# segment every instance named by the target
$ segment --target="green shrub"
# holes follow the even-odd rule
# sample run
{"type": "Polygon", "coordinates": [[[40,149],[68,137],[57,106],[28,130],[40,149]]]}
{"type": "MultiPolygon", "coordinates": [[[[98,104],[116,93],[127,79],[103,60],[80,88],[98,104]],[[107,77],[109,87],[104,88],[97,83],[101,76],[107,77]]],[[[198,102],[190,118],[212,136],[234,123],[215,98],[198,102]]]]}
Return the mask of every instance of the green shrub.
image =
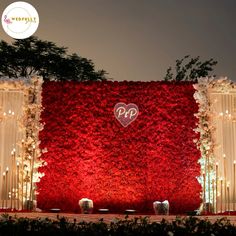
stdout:
{"type": "Polygon", "coordinates": [[[97,236],[122,236],[143,235],[147,236],[151,235],[170,236],[204,235],[215,236],[224,236],[236,235],[236,227],[226,218],[220,219],[212,223],[212,222],[194,217],[187,217],[183,218],[177,217],[171,222],[164,219],[160,222],[151,222],[148,217],[142,217],[130,219],[127,217],[123,220],[115,219],[110,223],[105,223],[102,219],[97,222],[89,222],[81,221],[83,222],[70,221],[64,217],[58,218],[56,221],[48,218],[43,219],[39,218],[34,219],[13,217],[6,214],[1,216],[0,221],[0,236],[26,236],[30,235],[39,236],[51,236],[55,235],[60,236],[82,236],[86,235],[97,236]]]}

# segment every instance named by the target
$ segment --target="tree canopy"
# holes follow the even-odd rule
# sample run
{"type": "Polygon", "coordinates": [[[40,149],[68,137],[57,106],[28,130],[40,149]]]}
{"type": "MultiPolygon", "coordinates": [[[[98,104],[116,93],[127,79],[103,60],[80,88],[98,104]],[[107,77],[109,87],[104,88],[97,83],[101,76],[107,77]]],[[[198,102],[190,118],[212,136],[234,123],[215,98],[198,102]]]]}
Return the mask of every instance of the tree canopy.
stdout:
{"type": "Polygon", "coordinates": [[[211,59],[201,62],[199,56],[192,58],[188,55],[184,57],[184,58],[176,60],[175,71],[170,66],[167,70],[166,74],[164,78],[165,81],[177,81],[175,82],[184,81],[192,81],[196,82],[197,78],[202,77],[211,76],[209,72],[213,71],[213,66],[215,66],[218,62],[211,58],[211,59]]]}
{"type": "Polygon", "coordinates": [[[76,53],[68,54],[66,47],[59,47],[53,42],[41,40],[33,36],[26,39],[16,39],[11,45],[4,41],[0,41],[0,76],[6,76],[10,78],[24,77],[36,75],[42,76],[45,80],[74,80],[78,81],[97,80],[106,80],[106,72],[103,70],[96,71],[94,63],[88,59],[80,56],[76,53]]]}

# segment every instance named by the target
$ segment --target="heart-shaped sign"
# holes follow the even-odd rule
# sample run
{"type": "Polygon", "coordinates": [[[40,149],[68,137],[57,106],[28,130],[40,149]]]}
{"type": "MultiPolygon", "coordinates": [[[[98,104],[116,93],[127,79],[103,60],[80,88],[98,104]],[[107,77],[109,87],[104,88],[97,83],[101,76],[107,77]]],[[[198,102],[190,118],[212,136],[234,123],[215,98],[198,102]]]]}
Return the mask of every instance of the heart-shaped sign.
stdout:
{"type": "Polygon", "coordinates": [[[117,120],[125,127],[126,127],[137,118],[139,111],[138,106],[135,104],[131,103],[127,105],[124,103],[117,103],[114,108],[114,114],[117,120]]]}

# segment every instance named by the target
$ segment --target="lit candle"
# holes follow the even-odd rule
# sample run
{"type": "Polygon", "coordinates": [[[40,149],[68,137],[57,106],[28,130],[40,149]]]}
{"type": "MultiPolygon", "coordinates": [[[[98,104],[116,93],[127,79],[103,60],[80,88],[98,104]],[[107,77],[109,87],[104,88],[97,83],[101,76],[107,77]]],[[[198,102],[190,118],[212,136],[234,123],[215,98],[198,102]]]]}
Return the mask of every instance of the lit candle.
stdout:
{"type": "Polygon", "coordinates": [[[9,197],[8,188],[8,173],[9,169],[7,166],[6,171],[6,186],[5,184],[6,190],[6,209],[8,206],[8,195],[9,197]]]}
{"type": "Polygon", "coordinates": [[[213,212],[215,212],[215,185],[214,187],[215,183],[215,181],[216,180],[212,179],[212,185],[213,199],[213,212]]]}
{"type": "Polygon", "coordinates": [[[210,206],[210,204],[211,200],[210,202],[211,197],[210,199],[211,190],[210,175],[210,158],[208,154],[207,163],[207,169],[208,183],[208,203],[209,201],[208,209],[209,207],[208,212],[210,212],[211,211],[210,206]]]}
{"type": "Polygon", "coordinates": [[[216,162],[216,181],[215,179],[216,185],[216,214],[218,211],[218,197],[217,199],[218,195],[218,170],[219,164],[220,163],[216,162]]]}
{"type": "Polygon", "coordinates": [[[31,170],[30,185],[30,199],[28,200],[32,201],[33,204],[33,177],[34,167],[35,153],[35,145],[31,146],[33,147],[33,152],[31,166],[31,170]]]}
{"type": "MultiPolygon", "coordinates": [[[[226,156],[227,155],[223,154],[224,164],[224,191],[225,203],[226,203],[227,195],[227,178],[226,167],[227,165],[226,160],[226,156]]],[[[225,212],[226,210],[226,204],[225,205],[225,212]]]]}
{"type": "Polygon", "coordinates": [[[15,198],[16,194],[15,196],[16,192],[16,151],[14,147],[13,152],[14,152],[13,155],[14,153],[13,158],[13,167],[12,165],[13,180],[12,190],[13,194],[12,196],[13,202],[13,210],[15,207],[15,198]]]}
{"type": "Polygon", "coordinates": [[[230,201],[229,188],[229,181],[227,184],[227,197],[228,207],[228,211],[230,211],[230,201]]]}
{"type": "Polygon", "coordinates": [[[223,178],[220,178],[220,207],[221,211],[220,211],[222,214],[223,210],[222,204],[223,202],[223,198],[222,200],[223,196],[223,178]]]}
{"type": "Polygon", "coordinates": [[[10,207],[12,211],[13,209],[13,199],[14,195],[13,197],[14,193],[14,174],[15,158],[15,150],[14,148],[12,152],[11,153],[12,157],[12,161],[11,176],[11,183],[10,188],[11,196],[11,200],[10,207]]]}
{"type": "Polygon", "coordinates": [[[6,174],[7,173],[3,172],[3,176],[2,189],[2,199],[3,197],[2,204],[2,208],[3,210],[5,206],[4,202],[5,196],[5,178],[6,174]]]}
{"type": "Polygon", "coordinates": [[[17,191],[17,208],[19,211],[20,206],[19,205],[20,198],[19,200],[19,162],[17,162],[17,177],[16,181],[17,191]]]}
{"type": "Polygon", "coordinates": [[[27,199],[28,201],[28,169],[26,172],[26,198],[25,199],[28,207],[27,199]]]}
{"type": "Polygon", "coordinates": [[[22,141],[22,145],[21,149],[22,147],[21,158],[21,208],[23,211],[24,207],[24,198],[23,200],[24,192],[24,160],[25,146],[25,142],[23,138],[22,141]]]}
{"type": "Polygon", "coordinates": [[[205,207],[206,199],[205,191],[206,189],[206,183],[205,172],[203,172],[203,203],[205,207]]]}
{"type": "Polygon", "coordinates": [[[235,211],[235,177],[236,171],[235,173],[236,169],[236,160],[234,160],[233,165],[233,211],[235,211]]]}

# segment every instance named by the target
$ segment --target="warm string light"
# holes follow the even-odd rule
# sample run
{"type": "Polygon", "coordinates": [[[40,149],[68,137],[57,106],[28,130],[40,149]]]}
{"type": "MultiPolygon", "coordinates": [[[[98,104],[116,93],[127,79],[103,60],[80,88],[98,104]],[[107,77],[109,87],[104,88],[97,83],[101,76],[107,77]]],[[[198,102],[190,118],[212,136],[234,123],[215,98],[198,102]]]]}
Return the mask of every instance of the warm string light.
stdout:
{"type": "Polygon", "coordinates": [[[1,121],[5,120],[3,119],[7,120],[14,117],[15,116],[15,112],[11,110],[8,110],[8,112],[3,112],[1,116],[0,114],[1,118],[1,121]]]}
{"type": "Polygon", "coordinates": [[[227,109],[224,114],[224,112],[220,112],[218,115],[220,119],[221,118],[227,121],[228,120],[229,121],[236,122],[236,115],[233,115],[230,113],[229,112],[227,109]]]}

